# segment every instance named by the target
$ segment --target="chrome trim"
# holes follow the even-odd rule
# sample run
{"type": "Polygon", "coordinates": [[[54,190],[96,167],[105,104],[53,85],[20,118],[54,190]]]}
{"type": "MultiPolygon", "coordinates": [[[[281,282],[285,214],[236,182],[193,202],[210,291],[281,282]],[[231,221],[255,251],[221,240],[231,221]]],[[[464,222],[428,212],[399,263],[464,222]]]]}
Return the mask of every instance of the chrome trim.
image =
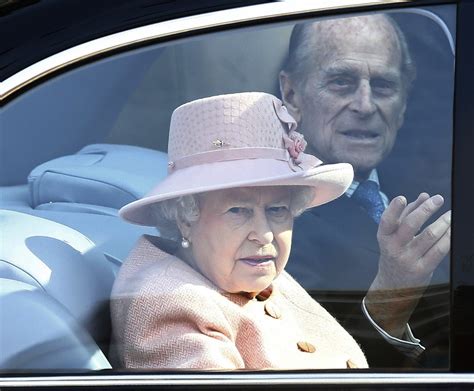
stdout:
{"type": "Polygon", "coordinates": [[[316,11],[331,10],[348,7],[374,6],[380,4],[408,3],[416,0],[306,0],[302,1],[286,1],[249,6],[219,11],[171,20],[157,23],[125,31],[96,39],[60,52],[36,63],[24,69],[0,83],[0,102],[23,87],[62,68],[88,58],[131,45],[187,32],[195,31],[258,20],[265,20],[283,16],[299,15],[316,11]]]}
{"type": "Polygon", "coordinates": [[[313,384],[324,385],[375,385],[379,384],[388,385],[399,385],[408,384],[412,385],[427,384],[447,385],[462,384],[474,384],[474,374],[435,374],[431,373],[421,374],[393,374],[376,373],[368,374],[355,372],[351,373],[346,372],[338,374],[317,374],[311,373],[293,374],[247,374],[243,373],[225,374],[197,374],[149,375],[83,376],[28,377],[8,378],[0,379],[0,387],[39,387],[82,386],[86,387],[127,386],[162,386],[166,385],[187,386],[204,386],[209,385],[218,386],[223,385],[227,386],[236,385],[243,386],[262,385],[309,385],[313,384]]]}

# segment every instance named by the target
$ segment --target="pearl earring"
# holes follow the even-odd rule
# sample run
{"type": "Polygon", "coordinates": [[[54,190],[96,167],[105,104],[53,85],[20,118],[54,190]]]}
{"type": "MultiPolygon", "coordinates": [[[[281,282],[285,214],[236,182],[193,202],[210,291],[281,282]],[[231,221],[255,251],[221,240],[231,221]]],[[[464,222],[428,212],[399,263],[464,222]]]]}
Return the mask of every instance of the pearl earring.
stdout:
{"type": "Polygon", "coordinates": [[[189,248],[190,244],[189,240],[183,237],[182,236],[181,247],[185,249],[189,248]]]}

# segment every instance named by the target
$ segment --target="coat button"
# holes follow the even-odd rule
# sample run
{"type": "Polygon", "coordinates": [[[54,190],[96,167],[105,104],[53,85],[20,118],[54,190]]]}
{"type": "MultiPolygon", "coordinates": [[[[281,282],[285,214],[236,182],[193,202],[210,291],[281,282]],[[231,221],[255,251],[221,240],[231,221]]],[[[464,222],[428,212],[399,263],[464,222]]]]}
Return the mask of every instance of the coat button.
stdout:
{"type": "Polygon", "coordinates": [[[281,317],[281,312],[278,306],[273,303],[272,301],[265,303],[264,310],[265,308],[265,313],[273,318],[278,319],[281,317]]]}
{"type": "Polygon", "coordinates": [[[298,349],[304,352],[313,353],[317,350],[316,349],[311,343],[303,341],[301,341],[297,343],[298,349]]]}
{"type": "Polygon", "coordinates": [[[346,367],[351,369],[358,368],[356,364],[351,360],[350,359],[346,361],[346,367]]]}

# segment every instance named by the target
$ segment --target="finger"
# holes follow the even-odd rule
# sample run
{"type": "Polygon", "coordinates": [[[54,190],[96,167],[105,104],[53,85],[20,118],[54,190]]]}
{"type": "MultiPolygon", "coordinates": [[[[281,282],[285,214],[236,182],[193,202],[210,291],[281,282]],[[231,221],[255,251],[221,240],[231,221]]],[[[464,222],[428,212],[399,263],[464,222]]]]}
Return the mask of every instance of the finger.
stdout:
{"type": "Polygon", "coordinates": [[[409,214],[425,201],[430,198],[430,197],[428,193],[423,192],[419,194],[418,198],[414,201],[408,204],[401,216],[402,219],[409,214]]]}
{"type": "Polygon", "coordinates": [[[427,275],[431,274],[437,268],[440,263],[446,256],[449,253],[451,240],[451,228],[449,227],[444,234],[436,244],[430,248],[420,260],[419,266],[423,272],[427,275]]]}
{"type": "Polygon", "coordinates": [[[449,231],[451,224],[451,211],[448,211],[427,227],[418,235],[414,239],[411,246],[411,249],[414,253],[414,257],[422,256],[429,251],[432,247],[437,245],[437,244],[445,234],[448,229],[449,231]]]}
{"type": "Polygon", "coordinates": [[[425,222],[442,206],[444,201],[441,195],[436,195],[431,197],[420,205],[402,220],[399,228],[397,234],[402,242],[407,242],[413,239],[425,222]]]}
{"type": "Polygon", "coordinates": [[[401,216],[407,204],[407,199],[403,196],[398,196],[392,200],[382,215],[379,225],[378,231],[378,235],[390,235],[398,229],[401,216]]]}

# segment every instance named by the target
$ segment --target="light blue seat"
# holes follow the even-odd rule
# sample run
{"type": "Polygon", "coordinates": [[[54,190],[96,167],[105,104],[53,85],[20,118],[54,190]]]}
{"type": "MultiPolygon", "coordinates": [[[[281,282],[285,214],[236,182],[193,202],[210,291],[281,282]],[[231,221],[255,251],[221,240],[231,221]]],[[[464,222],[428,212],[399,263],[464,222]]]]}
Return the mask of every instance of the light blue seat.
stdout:
{"type": "Polygon", "coordinates": [[[39,287],[30,285],[20,281],[0,278],[0,306],[3,316],[0,337],[0,369],[4,370],[33,369],[89,369],[94,370],[111,368],[107,359],[96,343],[64,306],[39,287]]]}
{"type": "Polygon", "coordinates": [[[143,196],[167,174],[167,157],[166,153],[136,146],[107,144],[94,144],[82,148],[77,154],[60,157],[44,163],[33,169],[28,177],[28,188],[15,187],[0,189],[0,208],[18,211],[61,223],[77,230],[92,240],[98,249],[104,253],[110,261],[118,265],[130,251],[138,237],[143,234],[156,234],[155,228],[134,226],[123,221],[117,217],[119,208],[143,196]]]}
{"type": "Polygon", "coordinates": [[[101,144],[93,144],[81,149],[77,154],[61,157],[42,164],[32,170],[28,178],[31,195],[31,206],[36,209],[67,211],[71,210],[83,213],[116,214],[117,210],[126,204],[136,200],[151,190],[154,185],[165,177],[167,173],[167,155],[162,152],[140,147],[125,145],[101,144]]]}
{"type": "Polygon", "coordinates": [[[108,351],[110,328],[108,302],[111,288],[118,269],[139,236],[145,233],[157,234],[154,228],[134,226],[119,219],[117,215],[120,207],[143,196],[166,175],[168,157],[164,153],[134,146],[95,144],[84,148],[76,154],[55,159],[37,166],[28,177],[29,198],[20,188],[15,188],[0,206],[0,241],[0,307],[2,311],[2,326],[0,368],[18,369],[23,368],[66,368],[101,369],[111,367],[103,352],[108,351]],[[17,194],[22,195],[19,200],[14,199],[17,194]]]}
{"type": "Polygon", "coordinates": [[[74,368],[100,369],[110,367],[107,360],[98,346],[108,344],[109,332],[108,300],[115,275],[113,264],[107,261],[103,254],[97,252],[93,242],[76,230],[49,220],[15,211],[0,210],[0,230],[2,234],[0,250],[0,306],[2,313],[0,368],[16,369],[21,368],[74,368]],[[70,353],[60,351],[64,348],[70,353]],[[63,359],[57,360],[60,355],[63,359]]]}

